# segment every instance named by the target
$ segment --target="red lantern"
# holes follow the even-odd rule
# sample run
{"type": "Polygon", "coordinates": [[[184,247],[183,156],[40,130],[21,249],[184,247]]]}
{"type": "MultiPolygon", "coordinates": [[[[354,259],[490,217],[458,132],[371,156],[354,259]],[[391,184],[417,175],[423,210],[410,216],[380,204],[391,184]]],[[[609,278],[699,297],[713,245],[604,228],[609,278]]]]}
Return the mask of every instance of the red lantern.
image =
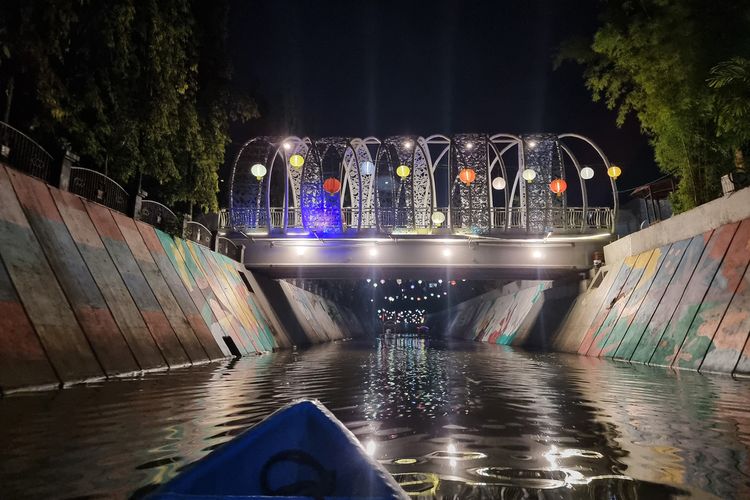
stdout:
{"type": "Polygon", "coordinates": [[[474,170],[470,168],[462,168],[459,173],[459,179],[467,185],[469,185],[475,180],[476,174],[474,170]]]}
{"type": "Polygon", "coordinates": [[[339,191],[341,187],[341,184],[339,180],[335,178],[327,178],[323,184],[323,188],[328,194],[333,195],[339,191]]]}
{"type": "Polygon", "coordinates": [[[567,184],[565,180],[561,179],[554,179],[549,186],[551,191],[559,197],[565,192],[567,188],[567,184]]]}

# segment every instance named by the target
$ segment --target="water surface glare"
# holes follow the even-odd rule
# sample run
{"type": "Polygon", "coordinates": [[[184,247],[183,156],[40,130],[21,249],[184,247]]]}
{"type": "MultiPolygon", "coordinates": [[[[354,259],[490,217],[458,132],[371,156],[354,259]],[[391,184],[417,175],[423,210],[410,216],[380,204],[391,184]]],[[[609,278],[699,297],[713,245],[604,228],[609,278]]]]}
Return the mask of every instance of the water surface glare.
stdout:
{"type": "Polygon", "coordinates": [[[129,379],[114,380],[52,392],[19,394],[0,399],[0,498],[122,498],[142,495],[287,402],[303,397],[320,399],[361,440],[409,492],[420,497],[455,498],[750,498],[750,382],[561,354],[528,353],[498,346],[468,342],[450,343],[408,337],[396,339],[328,344],[297,352],[283,352],[129,379]]]}

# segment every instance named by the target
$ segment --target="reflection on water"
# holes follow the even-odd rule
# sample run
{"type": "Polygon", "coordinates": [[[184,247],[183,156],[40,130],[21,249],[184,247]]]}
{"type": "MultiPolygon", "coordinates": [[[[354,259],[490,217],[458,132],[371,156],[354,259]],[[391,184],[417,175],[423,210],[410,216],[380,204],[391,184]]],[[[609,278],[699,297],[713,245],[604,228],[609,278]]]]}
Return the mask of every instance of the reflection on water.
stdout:
{"type": "Polygon", "coordinates": [[[138,497],[282,405],[299,397],[318,398],[335,413],[413,496],[423,498],[675,498],[687,496],[750,499],[750,383],[561,354],[524,353],[499,346],[471,343],[448,344],[409,337],[361,343],[347,342],[320,346],[296,353],[286,352],[130,379],[110,381],[53,392],[17,395],[0,401],[0,498],[38,497],[138,497]]]}

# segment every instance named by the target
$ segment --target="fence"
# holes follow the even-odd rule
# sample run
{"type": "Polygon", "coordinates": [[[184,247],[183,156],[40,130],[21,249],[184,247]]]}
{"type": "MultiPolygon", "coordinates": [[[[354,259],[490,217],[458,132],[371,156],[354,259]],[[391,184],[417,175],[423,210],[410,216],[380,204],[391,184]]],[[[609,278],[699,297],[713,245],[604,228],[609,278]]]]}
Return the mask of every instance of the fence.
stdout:
{"type": "Polygon", "coordinates": [[[237,245],[231,240],[227,238],[222,236],[218,236],[216,243],[216,250],[220,253],[240,262],[242,261],[242,245],[237,245]]]}
{"type": "MultiPolygon", "coordinates": [[[[445,228],[449,228],[458,233],[474,232],[478,226],[489,227],[489,232],[528,232],[531,217],[540,218],[547,231],[575,233],[608,230],[612,230],[613,220],[613,210],[608,207],[558,207],[535,210],[526,209],[522,207],[467,209],[441,207],[412,209],[408,208],[382,208],[378,210],[367,208],[361,209],[361,222],[359,219],[360,209],[344,206],[341,210],[342,223],[344,230],[369,229],[379,228],[382,232],[418,232],[445,228]],[[438,223],[432,217],[437,213],[442,214],[442,222],[438,223]]],[[[221,219],[221,228],[254,229],[269,229],[265,222],[267,217],[264,208],[230,210],[221,219]]],[[[283,229],[284,225],[284,207],[271,207],[270,211],[270,229],[283,229]]],[[[288,207],[286,228],[302,228],[301,210],[297,207],[288,207]]]]}
{"type": "Polygon", "coordinates": [[[205,246],[210,247],[212,238],[212,232],[202,224],[194,221],[186,221],[184,228],[183,237],[190,240],[205,246]]]}
{"type": "Polygon", "coordinates": [[[128,213],[129,197],[127,191],[115,181],[103,174],[90,169],[79,167],[71,167],[69,186],[69,191],[106,206],[124,213],[128,213]]]}
{"type": "Polygon", "coordinates": [[[52,178],[54,167],[54,161],[52,156],[36,142],[21,132],[4,122],[0,122],[0,159],[15,169],[50,182],[52,178]]]}
{"type": "Polygon", "coordinates": [[[180,230],[180,220],[171,209],[162,204],[152,200],[142,200],[135,214],[135,218],[167,232],[171,234],[177,234],[180,230]]]}

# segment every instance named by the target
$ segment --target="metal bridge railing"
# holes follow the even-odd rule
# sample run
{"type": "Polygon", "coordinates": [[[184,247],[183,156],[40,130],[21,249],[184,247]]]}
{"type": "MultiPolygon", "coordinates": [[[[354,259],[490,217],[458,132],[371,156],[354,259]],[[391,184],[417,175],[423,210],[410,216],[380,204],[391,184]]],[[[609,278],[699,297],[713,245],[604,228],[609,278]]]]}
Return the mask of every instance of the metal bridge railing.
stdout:
{"type": "Polygon", "coordinates": [[[152,200],[142,200],[139,209],[135,214],[135,218],[158,228],[174,234],[179,230],[180,224],[179,219],[172,210],[162,204],[152,200]]]}
{"type": "Polygon", "coordinates": [[[235,260],[241,262],[242,256],[242,247],[235,244],[232,240],[222,236],[218,236],[216,241],[217,251],[222,254],[235,260]]]}
{"type": "MultiPolygon", "coordinates": [[[[360,209],[344,206],[341,210],[342,225],[345,230],[367,230],[377,228],[382,232],[421,232],[425,230],[451,228],[458,234],[475,231],[476,227],[488,227],[492,233],[507,231],[519,232],[528,231],[533,216],[535,224],[542,224],[546,230],[569,232],[587,232],[605,230],[611,230],[613,211],[608,207],[590,207],[585,210],[581,207],[555,207],[547,209],[526,209],[522,207],[473,209],[471,213],[466,209],[441,207],[416,209],[404,208],[381,208],[377,210],[371,208],[361,209],[361,224],[358,220],[360,209]],[[440,224],[433,222],[432,215],[437,212],[442,213],[446,219],[440,224]]],[[[262,209],[237,209],[229,211],[227,218],[230,226],[241,230],[252,229],[266,229],[266,212],[262,209]]],[[[299,207],[289,207],[287,215],[287,228],[303,228],[301,213],[299,207]]],[[[284,225],[284,207],[271,207],[270,212],[271,229],[282,229],[284,225]]]]}
{"type": "Polygon", "coordinates": [[[115,181],[103,174],[90,169],[79,167],[71,167],[69,187],[69,191],[106,206],[124,213],[128,213],[129,196],[126,190],[115,181]]]}
{"type": "Polygon", "coordinates": [[[13,127],[0,121],[0,160],[6,163],[15,169],[50,182],[54,167],[54,159],[48,152],[32,139],[13,127]]]}
{"type": "Polygon", "coordinates": [[[208,247],[211,247],[212,232],[202,224],[194,221],[185,221],[183,236],[187,239],[208,247]]]}

